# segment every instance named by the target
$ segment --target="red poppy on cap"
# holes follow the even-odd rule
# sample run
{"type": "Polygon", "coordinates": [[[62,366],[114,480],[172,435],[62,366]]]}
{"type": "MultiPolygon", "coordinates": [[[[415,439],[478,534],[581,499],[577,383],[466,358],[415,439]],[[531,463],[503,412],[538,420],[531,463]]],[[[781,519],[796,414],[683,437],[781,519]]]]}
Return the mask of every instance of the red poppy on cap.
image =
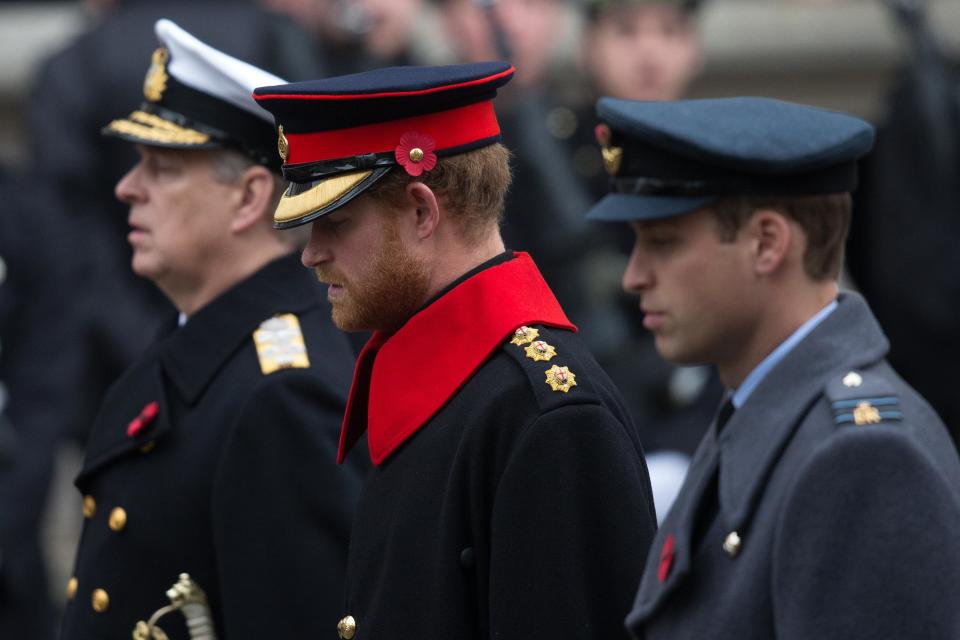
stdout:
{"type": "Polygon", "coordinates": [[[410,176],[419,176],[425,171],[431,171],[435,166],[437,161],[435,140],[431,136],[414,131],[408,131],[401,136],[399,145],[395,148],[395,156],[397,161],[410,176]]]}

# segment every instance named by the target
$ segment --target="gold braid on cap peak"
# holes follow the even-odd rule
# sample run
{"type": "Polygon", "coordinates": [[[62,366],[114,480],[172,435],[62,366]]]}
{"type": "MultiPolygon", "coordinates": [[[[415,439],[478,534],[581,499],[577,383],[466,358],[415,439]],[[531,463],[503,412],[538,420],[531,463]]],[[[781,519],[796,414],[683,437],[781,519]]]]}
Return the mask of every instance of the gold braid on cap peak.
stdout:
{"type": "Polygon", "coordinates": [[[289,222],[323,208],[341,197],[371,175],[372,171],[368,170],[341,174],[324,180],[304,193],[292,196],[284,195],[281,199],[274,216],[274,222],[279,223],[289,222]]]}
{"type": "Polygon", "coordinates": [[[136,137],[147,141],[191,145],[203,144],[209,141],[210,136],[195,130],[182,127],[160,117],[143,111],[135,111],[126,119],[113,120],[106,128],[112,131],[136,137]]]}

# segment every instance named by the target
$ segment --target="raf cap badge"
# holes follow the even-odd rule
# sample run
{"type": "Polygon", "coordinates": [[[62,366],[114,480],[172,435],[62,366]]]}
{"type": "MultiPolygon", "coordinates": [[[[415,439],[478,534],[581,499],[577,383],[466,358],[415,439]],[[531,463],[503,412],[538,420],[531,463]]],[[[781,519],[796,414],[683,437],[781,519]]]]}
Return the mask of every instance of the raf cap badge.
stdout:
{"type": "Polygon", "coordinates": [[[567,366],[561,366],[555,365],[546,371],[546,383],[550,385],[553,391],[560,391],[567,393],[571,388],[577,384],[575,380],[575,374],[571,372],[567,366]]]}
{"type": "Polygon", "coordinates": [[[156,102],[160,100],[163,93],[167,88],[168,76],[166,72],[166,64],[169,59],[169,54],[166,48],[160,47],[154,51],[150,66],[144,80],[143,91],[145,98],[152,102],[156,102]]]}
{"type": "Polygon", "coordinates": [[[605,169],[609,175],[614,176],[619,172],[623,154],[623,148],[611,146],[612,133],[608,125],[604,124],[599,124],[595,129],[595,135],[598,142],[601,146],[601,152],[605,169]]]}

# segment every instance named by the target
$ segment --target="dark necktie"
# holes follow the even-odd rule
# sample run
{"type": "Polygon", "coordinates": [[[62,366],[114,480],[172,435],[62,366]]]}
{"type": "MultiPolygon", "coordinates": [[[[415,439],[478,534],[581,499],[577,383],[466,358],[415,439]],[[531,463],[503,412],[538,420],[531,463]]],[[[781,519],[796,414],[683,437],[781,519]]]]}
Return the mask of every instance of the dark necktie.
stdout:
{"type": "Polygon", "coordinates": [[[724,402],[719,409],[716,418],[717,434],[720,433],[735,411],[735,408],[732,402],[732,394],[729,394],[724,402]]]}

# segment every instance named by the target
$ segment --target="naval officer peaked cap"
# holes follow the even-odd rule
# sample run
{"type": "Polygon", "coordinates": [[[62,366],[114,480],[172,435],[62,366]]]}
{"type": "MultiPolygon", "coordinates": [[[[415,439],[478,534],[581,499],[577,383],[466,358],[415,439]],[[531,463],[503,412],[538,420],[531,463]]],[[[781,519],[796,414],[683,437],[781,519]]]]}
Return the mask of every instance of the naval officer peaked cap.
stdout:
{"type": "Polygon", "coordinates": [[[290,183],[275,213],[274,226],[280,229],[306,224],[339,208],[392,170],[403,170],[414,177],[432,169],[439,158],[472,150],[500,141],[500,130],[492,102],[497,90],[513,77],[514,67],[501,61],[453,65],[395,67],[314,81],[256,88],[254,96],[258,103],[273,114],[278,128],[278,146],[283,163],[283,175],[290,183]]]}
{"type": "Polygon", "coordinates": [[[170,20],[162,19],[156,22],[155,30],[160,46],[154,53],[143,86],[145,100],[138,109],[125,118],[112,121],[103,130],[104,134],[146,145],[185,149],[230,148],[242,152],[258,163],[279,171],[275,148],[275,137],[271,115],[257,105],[251,94],[254,88],[266,84],[283,83],[283,79],[228,55],[202,42],[170,20]]]}
{"type": "Polygon", "coordinates": [[[605,168],[610,176],[611,191],[588,212],[588,219],[606,221],[652,220],[684,214],[709,205],[721,197],[734,195],[801,196],[836,194],[854,190],[857,180],[856,161],[873,147],[874,127],[861,119],[838,112],[766,98],[743,97],[665,102],[645,102],[601,97],[596,108],[601,123],[596,130],[605,168]]]}

